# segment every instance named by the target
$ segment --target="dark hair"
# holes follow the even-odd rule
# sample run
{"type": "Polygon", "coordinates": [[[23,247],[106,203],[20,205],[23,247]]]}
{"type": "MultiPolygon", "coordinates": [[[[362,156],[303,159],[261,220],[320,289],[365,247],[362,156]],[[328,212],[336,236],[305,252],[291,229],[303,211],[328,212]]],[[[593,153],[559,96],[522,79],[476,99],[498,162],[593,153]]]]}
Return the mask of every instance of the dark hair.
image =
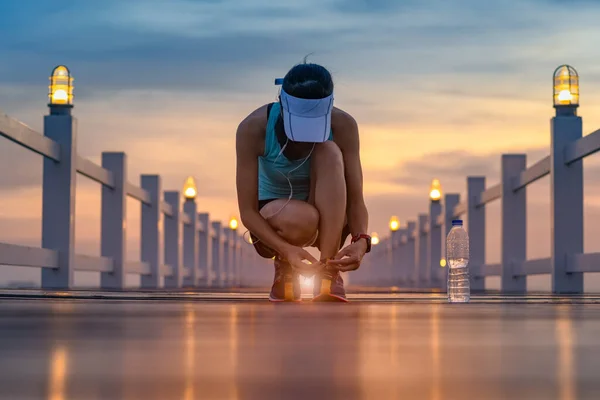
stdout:
{"type": "Polygon", "coordinates": [[[320,99],[330,96],[333,92],[334,84],[330,73],[327,69],[320,65],[312,63],[308,63],[304,62],[295,66],[284,76],[282,87],[285,92],[292,96],[307,99],[320,99]]]}

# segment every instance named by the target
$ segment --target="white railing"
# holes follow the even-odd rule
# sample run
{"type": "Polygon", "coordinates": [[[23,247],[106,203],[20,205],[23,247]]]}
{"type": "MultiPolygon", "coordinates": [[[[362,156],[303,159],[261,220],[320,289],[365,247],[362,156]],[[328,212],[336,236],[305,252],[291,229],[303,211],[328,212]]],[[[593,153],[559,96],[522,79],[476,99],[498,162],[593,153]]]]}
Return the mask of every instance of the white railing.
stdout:
{"type": "Polygon", "coordinates": [[[485,277],[498,275],[501,279],[501,291],[505,293],[524,293],[527,289],[527,275],[551,274],[552,293],[583,293],[584,272],[600,272],[600,253],[583,254],[583,205],[583,158],[600,150],[600,130],[582,137],[582,119],[576,115],[576,106],[556,106],[557,114],[551,121],[551,142],[550,155],[530,166],[526,167],[526,155],[518,154],[501,156],[501,183],[486,189],[485,177],[467,177],[466,200],[460,202],[459,194],[446,194],[441,202],[431,201],[429,214],[420,216],[417,224],[410,222],[402,229],[392,232],[373,251],[352,281],[359,284],[446,289],[447,268],[443,267],[444,240],[451,227],[452,219],[466,216],[465,226],[470,236],[471,289],[476,291],[485,290],[485,277]],[[548,175],[551,181],[551,258],[526,260],[526,186],[548,175]],[[501,202],[501,263],[492,265],[485,264],[485,208],[487,204],[497,200],[501,202]]]}
{"type": "Polygon", "coordinates": [[[141,175],[140,186],[127,181],[127,158],[125,153],[108,152],[102,153],[102,166],[98,165],[78,155],[76,145],[77,141],[76,122],[69,109],[51,108],[44,121],[44,135],[40,134],[18,121],[0,112],[0,135],[44,157],[43,174],[42,247],[38,248],[0,242],[0,265],[31,267],[40,268],[42,276],[41,284],[44,289],[68,289],[73,287],[74,271],[93,271],[101,273],[101,287],[105,289],[125,289],[125,274],[140,274],[142,288],[155,289],[163,285],[168,288],[195,287],[235,287],[245,284],[243,277],[248,276],[250,283],[256,273],[271,272],[264,264],[268,262],[258,256],[251,245],[247,245],[237,231],[222,226],[220,222],[209,222],[209,213],[198,213],[196,199],[183,199],[178,191],[163,192],[160,175],[141,175]],[[74,255],[75,200],[75,177],[77,172],[101,184],[101,257],[74,255]],[[137,199],[143,204],[141,214],[141,261],[127,261],[126,256],[126,196],[137,199]]]}

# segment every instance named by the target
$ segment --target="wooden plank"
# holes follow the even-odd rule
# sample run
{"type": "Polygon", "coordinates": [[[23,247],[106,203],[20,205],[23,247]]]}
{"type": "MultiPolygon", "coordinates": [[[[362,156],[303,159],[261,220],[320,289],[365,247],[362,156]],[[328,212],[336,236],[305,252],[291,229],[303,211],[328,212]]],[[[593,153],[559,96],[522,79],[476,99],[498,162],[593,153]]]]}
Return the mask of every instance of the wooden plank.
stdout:
{"type": "Polygon", "coordinates": [[[78,155],[76,162],[76,168],[78,172],[87,177],[110,188],[114,188],[114,180],[113,176],[111,172],[87,159],[84,158],[78,155]]]}
{"type": "Polygon", "coordinates": [[[8,116],[0,112],[0,135],[34,152],[59,162],[60,160],[60,148],[59,144],[32,129],[19,121],[8,116]]]}
{"type": "Polygon", "coordinates": [[[536,181],[549,174],[550,174],[551,162],[550,156],[547,156],[522,172],[519,177],[513,184],[513,191],[517,191],[536,181]]]}
{"type": "Polygon", "coordinates": [[[128,261],[126,264],[125,268],[126,274],[151,275],[151,271],[150,264],[146,262],[134,261],[128,261]]]}
{"type": "Polygon", "coordinates": [[[49,249],[17,245],[4,243],[0,243],[0,265],[21,266],[26,267],[49,268],[57,268],[58,264],[58,255],[56,251],[49,249]]]}
{"type": "Polygon", "coordinates": [[[565,151],[565,164],[569,165],[576,161],[580,160],[596,152],[600,151],[600,129],[590,134],[585,136],[566,146],[565,151]]]}
{"type": "Polygon", "coordinates": [[[498,184],[489,188],[484,191],[476,202],[476,207],[480,207],[495,200],[500,198],[502,194],[502,184],[498,184]]]}
{"type": "Polygon", "coordinates": [[[501,276],[501,264],[487,264],[474,269],[475,276],[483,277],[490,276],[501,276]]]}
{"type": "Polygon", "coordinates": [[[514,266],[513,275],[516,276],[542,275],[547,274],[551,274],[551,258],[545,258],[543,259],[534,259],[525,261],[519,265],[514,266]]]}
{"type": "Polygon", "coordinates": [[[192,221],[192,220],[189,215],[185,213],[181,213],[181,220],[182,224],[187,225],[191,225],[192,221]]]}
{"type": "Polygon", "coordinates": [[[588,253],[584,254],[578,254],[570,256],[568,260],[567,267],[567,272],[600,272],[600,253],[588,253]]]}
{"type": "Polygon", "coordinates": [[[172,276],[174,272],[173,269],[174,268],[170,265],[164,264],[162,265],[161,266],[161,275],[165,277],[172,276]]]}
{"type": "Polygon", "coordinates": [[[163,201],[161,201],[161,210],[165,216],[172,217],[173,215],[173,210],[171,205],[170,204],[163,201]]]}
{"type": "Polygon", "coordinates": [[[467,203],[463,202],[461,202],[454,208],[453,213],[453,217],[455,218],[459,217],[467,212],[467,203]]]}
{"type": "Polygon", "coordinates": [[[151,200],[150,194],[145,190],[127,181],[126,188],[127,195],[140,201],[145,204],[150,205],[152,205],[151,200]]]}
{"type": "Polygon", "coordinates": [[[75,255],[74,262],[76,271],[106,272],[112,272],[114,268],[113,265],[113,261],[111,258],[105,257],[82,255],[75,255]]]}
{"type": "Polygon", "coordinates": [[[436,221],[436,226],[441,227],[443,226],[445,218],[444,214],[443,213],[439,215],[436,221]]]}

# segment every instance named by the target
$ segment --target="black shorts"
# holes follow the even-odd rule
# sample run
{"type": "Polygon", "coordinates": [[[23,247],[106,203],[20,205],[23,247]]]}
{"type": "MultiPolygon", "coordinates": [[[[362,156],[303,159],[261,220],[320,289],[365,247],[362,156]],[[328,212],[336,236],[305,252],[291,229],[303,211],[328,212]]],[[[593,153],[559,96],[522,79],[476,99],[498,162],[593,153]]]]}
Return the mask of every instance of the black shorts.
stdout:
{"type": "MultiPolygon", "coordinates": [[[[252,240],[253,245],[255,249],[259,255],[265,258],[272,258],[277,257],[278,253],[263,243],[250,231],[250,236],[252,240]]],[[[349,226],[346,224],[343,229],[340,244],[342,247],[347,237],[350,233],[349,226]]],[[[259,200],[259,211],[266,205],[271,202],[279,199],[268,199],[264,200],[259,200]]]]}

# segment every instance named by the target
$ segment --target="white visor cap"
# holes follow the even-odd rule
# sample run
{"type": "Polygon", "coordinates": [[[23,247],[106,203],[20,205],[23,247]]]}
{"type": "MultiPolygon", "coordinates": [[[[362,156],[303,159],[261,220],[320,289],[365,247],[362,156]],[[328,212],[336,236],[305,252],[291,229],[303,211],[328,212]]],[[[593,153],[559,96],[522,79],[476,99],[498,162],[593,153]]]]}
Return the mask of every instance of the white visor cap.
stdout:
{"type": "Polygon", "coordinates": [[[306,142],[319,143],[327,141],[329,137],[331,129],[331,114],[333,107],[333,94],[325,98],[319,99],[304,99],[294,97],[288,94],[282,89],[280,95],[283,111],[284,129],[287,137],[291,140],[297,142],[306,142]]]}

